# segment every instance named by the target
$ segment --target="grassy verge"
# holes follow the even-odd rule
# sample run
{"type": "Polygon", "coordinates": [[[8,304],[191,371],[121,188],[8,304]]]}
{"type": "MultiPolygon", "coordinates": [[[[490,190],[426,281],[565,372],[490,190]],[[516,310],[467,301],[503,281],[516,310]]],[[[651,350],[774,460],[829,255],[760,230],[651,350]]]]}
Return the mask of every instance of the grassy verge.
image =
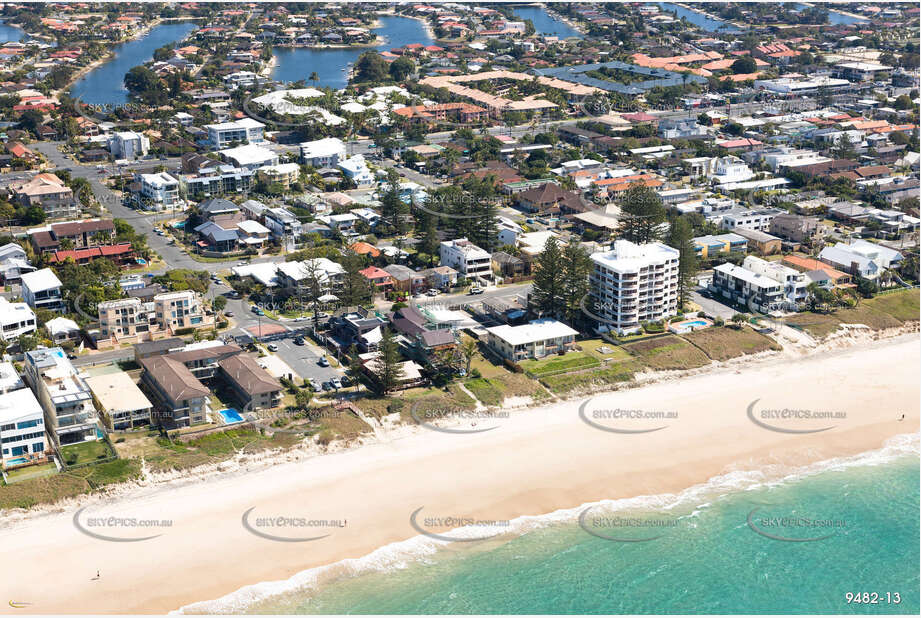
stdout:
{"type": "Polygon", "coordinates": [[[492,381],[486,378],[476,378],[465,381],[464,386],[471,391],[478,400],[485,405],[490,406],[497,406],[501,404],[505,397],[504,390],[501,386],[501,382],[494,378],[492,381]]]}
{"type": "Polygon", "coordinates": [[[565,394],[580,388],[604,385],[611,385],[632,380],[635,372],[642,368],[636,361],[623,361],[610,364],[601,369],[576,373],[570,373],[545,377],[540,380],[550,391],[556,394],[565,394]]]}
{"type": "Polygon", "coordinates": [[[140,477],[140,466],[138,460],[117,460],[94,466],[90,466],[74,471],[37,478],[31,478],[13,484],[0,487],[0,509],[15,508],[29,508],[38,504],[53,503],[68,498],[91,492],[112,484],[128,481],[140,477]]]}
{"type": "Polygon", "coordinates": [[[527,360],[519,363],[523,369],[538,378],[550,374],[558,372],[577,371],[596,367],[600,365],[601,361],[594,356],[583,352],[573,351],[561,356],[554,355],[540,360],[527,360]]]}
{"type": "Polygon", "coordinates": [[[670,336],[640,341],[624,345],[623,349],[635,355],[641,363],[652,369],[659,370],[676,370],[696,368],[709,364],[710,360],[703,352],[686,341],[676,336],[670,336]]]}
{"type": "Polygon", "coordinates": [[[727,327],[710,327],[681,336],[698,348],[711,359],[721,361],[744,355],[753,354],[769,350],[778,350],[782,348],[772,340],[748,327],[744,327],[738,330],[727,327]]]}
{"type": "Polygon", "coordinates": [[[788,324],[801,328],[813,336],[820,339],[836,331],[841,324],[863,324],[875,330],[897,327],[906,322],[919,319],[919,290],[915,289],[889,293],[861,301],[856,307],[839,309],[827,314],[804,312],[785,319],[788,324]]]}

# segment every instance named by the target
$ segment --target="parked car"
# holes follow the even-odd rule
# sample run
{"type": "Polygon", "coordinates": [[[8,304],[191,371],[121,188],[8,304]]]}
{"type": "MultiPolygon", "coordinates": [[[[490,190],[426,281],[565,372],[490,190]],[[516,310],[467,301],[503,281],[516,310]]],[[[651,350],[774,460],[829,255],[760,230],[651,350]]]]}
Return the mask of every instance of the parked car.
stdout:
{"type": "Polygon", "coordinates": [[[305,345],[305,341],[303,337],[297,336],[294,340],[294,344],[300,346],[301,346],[305,345]]]}
{"type": "Polygon", "coordinates": [[[339,378],[335,377],[330,380],[330,382],[333,386],[333,387],[337,389],[342,388],[342,384],[339,378]]]}
{"type": "Polygon", "coordinates": [[[273,343],[269,343],[267,346],[268,350],[272,352],[276,352],[278,351],[278,347],[277,345],[273,343]]]}
{"type": "Polygon", "coordinates": [[[440,292],[436,289],[431,289],[426,292],[427,296],[433,297],[439,295],[440,292]]]}
{"type": "Polygon", "coordinates": [[[319,381],[315,379],[310,379],[309,382],[310,387],[313,391],[318,392],[322,390],[322,387],[319,381]]]}
{"type": "Polygon", "coordinates": [[[343,376],[341,379],[341,383],[343,387],[348,386],[349,386],[351,382],[347,376],[343,376]]]}
{"type": "Polygon", "coordinates": [[[324,367],[328,367],[330,364],[328,360],[325,356],[321,356],[318,360],[318,365],[324,367]]]}
{"type": "Polygon", "coordinates": [[[329,391],[334,389],[330,383],[330,382],[325,382],[321,385],[324,391],[329,391]]]}
{"type": "Polygon", "coordinates": [[[485,291],[481,288],[476,288],[472,287],[468,292],[469,295],[476,295],[481,294],[485,291]]]}
{"type": "Polygon", "coordinates": [[[224,314],[227,317],[234,317],[234,313],[231,311],[225,311],[224,314]]]}

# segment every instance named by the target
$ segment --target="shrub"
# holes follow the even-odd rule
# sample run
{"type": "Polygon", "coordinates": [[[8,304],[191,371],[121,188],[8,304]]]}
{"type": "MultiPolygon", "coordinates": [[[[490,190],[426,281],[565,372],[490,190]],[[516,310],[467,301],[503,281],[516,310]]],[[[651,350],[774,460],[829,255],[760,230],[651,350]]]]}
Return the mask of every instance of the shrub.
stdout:
{"type": "Polygon", "coordinates": [[[473,378],[481,378],[482,376],[481,372],[476,368],[473,368],[470,373],[470,377],[473,378]]]}
{"type": "Polygon", "coordinates": [[[398,413],[402,410],[404,406],[404,402],[399,399],[395,399],[387,405],[387,410],[388,414],[393,414],[398,413]]]}

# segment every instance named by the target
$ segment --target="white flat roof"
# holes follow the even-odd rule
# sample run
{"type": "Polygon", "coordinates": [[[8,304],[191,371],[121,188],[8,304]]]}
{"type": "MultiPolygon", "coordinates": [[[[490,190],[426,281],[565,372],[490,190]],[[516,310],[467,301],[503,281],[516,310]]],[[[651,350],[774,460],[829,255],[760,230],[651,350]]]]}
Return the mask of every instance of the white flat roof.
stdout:
{"type": "Polygon", "coordinates": [[[680,256],[677,250],[657,242],[640,245],[624,240],[619,240],[614,243],[612,250],[593,254],[591,256],[592,261],[601,266],[618,272],[625,271],[631,272],[647,266],[663,263],[668,260],[676,259],[680,256]]]}
{"type": "Polygon", "coordinates": [[[11,362],[0,362],[0,391],[4,391],[21,388],[25,386],[20,375],[11,362]]]}
{"type": "Polygon", "coordinates": [[[21,276],[22,284],[33,292],[43,291],[58,288],[62,286],[61,282],[50,268],[45,268],[34,272],[26,273],[21,276]]]}
{"type": "Polygon", "coordinates": [[[782,287],[780,283],[766,276],[751,271],[745,268],[728,263],[724,263],[715,267],[714,270],[719,271],[731,276],[742,280],[752,285],[762,288],[777,288],[782,287]]]}
{"type": "Polygon", "coordinates": [[[245,129],[264,127],[264,124],[249,118],[243,118],[239,120],[229,122],[205,125],[204,128],[208,130],[212,129],[220,131],[221,130],[231,130],[245,128],[245,129]]]}
{"type": "Polygon", "coordinates": [[[503,325],[485,329],[490,333],[501,339],[512,346],[521,345],[568,336],[576,336],[578,332],[559,321],[549,318],[536,320],[528,324],[517,326],[503,325]]]}
{"type": "Polygon", "coordinates": [[[242,165],[261,163],[278,158],[277,154],[270,150],[257,145],[249,144],[219,151],[222,155],[233,159],[242,165]]]}
{"type": "Polygon", "coordinates": [[[30,388],[24,388],[12,391],[0,395],[0,424],[7,424],[26,419],[35,417],[42,418],[44,411],[30,388]]]}

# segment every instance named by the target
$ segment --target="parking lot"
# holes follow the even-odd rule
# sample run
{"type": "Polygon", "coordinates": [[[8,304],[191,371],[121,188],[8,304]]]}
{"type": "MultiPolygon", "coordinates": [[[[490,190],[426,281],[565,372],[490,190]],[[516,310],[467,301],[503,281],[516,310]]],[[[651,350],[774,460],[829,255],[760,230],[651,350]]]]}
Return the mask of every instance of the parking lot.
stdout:
{"type": "Polygon", "coordinates": [[[318,361],[322,351],[308,340],[302,346],[294,343],[295,336],[290,336],[283,338],[273,338],[272,342],[277,348],[276,354],[302,378],[309,380],[314,379],[322,383],[336,377],[342,379],[344,372],[331,366],[325,367],[319,365],[318,361]]]}

